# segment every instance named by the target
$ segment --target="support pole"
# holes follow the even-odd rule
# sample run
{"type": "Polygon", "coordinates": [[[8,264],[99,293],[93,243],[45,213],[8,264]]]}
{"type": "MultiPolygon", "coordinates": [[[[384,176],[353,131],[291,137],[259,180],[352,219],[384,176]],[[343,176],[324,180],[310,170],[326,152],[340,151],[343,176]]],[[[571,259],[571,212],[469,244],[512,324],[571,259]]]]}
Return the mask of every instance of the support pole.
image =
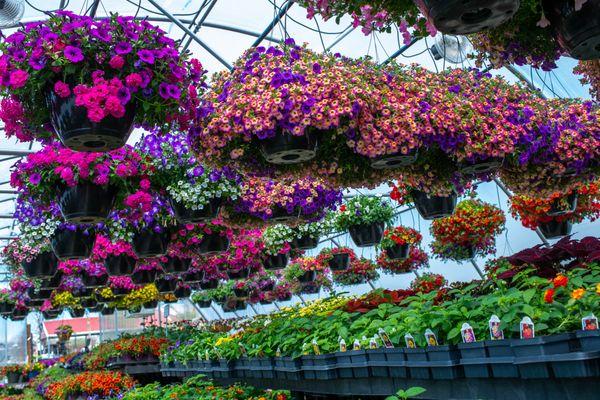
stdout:
{"type": "Polygon", "coordinates": [[[254,42],[251,47],[257,47],[264,39],[273,29],[276,25],[282,19],[294,2],[293,0],[288,0],[280,9],[279,13],[275,17],[272,21],[258,38],[254,42]]]}
{"type": "Polygon", "coordinates": [[[254,305],[249,303],[250,308],[251,308],[256,315],[260,315],[259,314],[256,310],[254,306],[254,305]]]}
{"type": "Polygon", "coordinates": [[[470,260],[472,264],[481,278],[484,279],[485,277],[485,276],[477,263],[474,258],[471,258],[470,260]]]}
{"type": "Polygon", "coordinates": [[[302,303],[302,304],[306,306],[307,303],[306,303],[301,294],[297,294],[297,295],[300,299],[302,303]]]}
{"type": "Polygon", "coordinates": [[[211,307],[213,310],[217,315],[219,319],[223,319],[223,317],[218,311],[214,305],[214,304],[211,303],[211,307]]]}

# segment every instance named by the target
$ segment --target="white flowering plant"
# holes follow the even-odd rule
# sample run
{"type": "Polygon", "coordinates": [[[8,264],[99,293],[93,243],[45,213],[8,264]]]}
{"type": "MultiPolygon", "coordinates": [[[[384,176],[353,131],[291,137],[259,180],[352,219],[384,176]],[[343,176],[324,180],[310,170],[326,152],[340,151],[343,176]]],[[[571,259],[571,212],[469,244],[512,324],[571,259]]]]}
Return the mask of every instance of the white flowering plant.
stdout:
{"type": "Polygon", "coordinates": [[[359,195],[349,199],[346,203],[341,205],[338,211],[331,217],[336,230],[341,231],[346,231],[349,227],[359,225],[368,225],[381,222],[388,225],[394,220],[394,209],[389,202],[378,196],[359,195]]]}
{"type": "Polygon", "coordinates": [[[290,243],[294,237],[294,230],[289,226],[282,224],[277,224],[266,227],[262,233],[262,239],[264,246],[264,252],[268,255],[287,254],[290,250],[290,243]]]}

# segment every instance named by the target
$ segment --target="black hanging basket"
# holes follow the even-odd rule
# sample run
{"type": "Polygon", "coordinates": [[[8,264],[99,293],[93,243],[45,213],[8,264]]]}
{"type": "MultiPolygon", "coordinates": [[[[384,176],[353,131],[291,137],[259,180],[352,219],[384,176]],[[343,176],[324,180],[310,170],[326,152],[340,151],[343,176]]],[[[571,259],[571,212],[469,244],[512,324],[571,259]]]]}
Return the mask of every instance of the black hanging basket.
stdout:
{"type": "Polygon", "coordinates": [[[548,216],[559,216],[571,213],[575,211],[577,207],[578,201],[578,194],[575,192],[569,195],[566,199],[558,199],[554,200],[549,211],[547,213],[548,216]]]}
{"type": "Polygon", "coordinates": [[[290,245],[292,249],[304,250],[308,250],[313,249],[317,247],[319,243],[319,237],[302,236],[301,238],[296,237],[291,241],[290,245]]]}
{"type": "Polygon", "coordinates": [[[377,222],[372,224],[364,225],[353,225],[348,228],[350,235],[355,244],[359,247],[368,247],[373,246],[381,242],[385,226],[384,222],[377,222]]]}
{"type": "Polygon", "coordinates": [[[394,169],[408,166],[413,164],[417,161],[418,157],[418,152],[416,149],[406,154],[398,153],[390,155],[386,155],[380,156],[371,160],[371,167],[374,169],[394,169]]]}
{"type": "Polygon", "coordinates": [[[83,308],[73,308],[69,310],[70,313],[73,318],[80,318],[84,316],[85,314],[85,309],[83,308]]]}
{"type": "Polygon", "coordinates": [[[462,246],[465,251],[464,253],[464,257],[458,260],[459,261],[463,261],[470,260],[474,258],[475,258],[476,252],[474,246],[470,245],[466,245],[468,246],[462,246]]]}
{"type": "Polygon", "coordinates": [[[277,132],[274,137],[264,139],[259,141],[263,156],[268,163],[279,165],[283,165],[296,164],[312,160],[316,156],[317,148],[317,136],[313,129],[307,129],[304,135],[300,136],[293,135],[287,132],[277,132]]]}
{"type": "Polygon", "coordinates": [[[179,273],[186,272],[189,268],[191,264],[191,259],[183,259],[176,257],[167,257],[167,261],[162,263],[163,268],[166,273],[179,273]]]}
{"type": "Polygon", "coordinates": [[[81,301],[81,306],[88,309],[95,309],[98,305],[98,303],[96,299],[92,298],[86,298],[81,301]]]}
{"type": "Polygon", "coordinates": [[[482,161],[466,162],[459,163],[458,167],[460,172],[464,175],[471,176],[477,176],[483,174],[490,174],[497,171],[502,167],[504,159],[499,157],[492,157],[482,161]]]}
{"type": "Polygon", "coordinates": [[[36,291],[33,287],[32,287],[28,289],[28,294],[30,298],[30,299],[37,300],[45,300],[50,298],[53,291],[52,289],[40,289],[36,291]]]}
{"type": "Polygon", "coordinates": [[[195,303],[201,308],[208,308],[211,306],[212,300],[199,300],[195,303]]]}
{"type": "Polygon", "coordinates": [[[162,294],[174,292],[177,286],[177,281],[176,279],[172,279],[158,278],[155,283],[158,290],[162,294]]]}
{"type": "Polygon", "coordinates": [[[218,232],[213,232],[204,236],[198,246],[198,250],[200,254],[210,255],[213,254],[221,253],[228,250],[230,242],[227,237],[218,232]]]}
{"type": "Polygon", "coordinates": [[[30,278],[46,278],[53,277],[57,271],[58,262],[53,252],[48,251],[39,254],[34,258],[30,261],[23,261],[21,264],[23,268],[26,275],[30,278]]]}
{"type": "Polygon", "coordinates": [[[283,224],[299,220],[299,215],[294,209],[291,214],[287,209],[280,206],[276,206],[272,209],[272,213],[269,219],[270,222],[279,223],[283,224]]]}
{"type": "Polygon", "coordinates": [[[56,318],[61,314],[62,310],[58,309],[48,309],[50,310],[43,311],[42,314],[45,319],[54,319],[56,318]]]}
{"type": "Polygon", "coordinates": [[[191,289],[190,287],[186,287],[180,286],[176,288],[174,292],[174,296],[178,299],[181,299],[190,297],[191,293],[191,289]]]}
{"type": "Polygon", "coordinates": [[[15,309],[15,305],[14,303],[6,302],[0,302],[0,314],[5,315],[12,314],[13,310],[15,309]]]}
{"type": "Polygon", "coordinates": [[[287,253],[283,254],[279,253],[275,255],[268,255],[263,263],[264,268],[268,270],[278,270],[282,269],[286,267],[289,261],[289,256],[287,253]]]}
{"type": "Polygon", "coordinates": [[[18,321],[23,320],[28,316],[29,310],[30,309],[22,308],[15,308],[12,313],[10,317],[11,321],[18,321]]]}
{"type": "Polygon", "coordinates": [[[571,234],[572,228],[572,223],[566,220],[560,222],[556,220],[549,221],[551,222],[540,223],[539,228],[543,235],[548,239],[553,239],[565,236],[571,234]]]}
{"type": "Polygon", "coordinates": [[[103,311],[104,307],[104,305],[102,304],[98,304],[94,307],[88,308],[88,311],[91,313],[100,313],[103,311]]]}
{"type": "Polygon", "coordinates": [[[104,306],[101,312],[101,314],[105,316],[109,315],[113,315],[115,311],[115,307],[110,307],[104,306]]]}
{"type": "Polygon", "coordinates": [[[230,280],[239,280],[247,278],[249,275],[250,271],[248,268],[244,268],[237,271],[227,271],[227,275],[230,280]]]}
{"type": "Polygon", "coordinates": [[[178,222],[182,224],[191,224],[211,221],[218,216],[223,202],[221,197],[210,199],[209,203],[199,210],[193,210],[186,207],[182,204],[170,198],[170,203],[178,222]]]}
{"type": "Polygon", "coordinates": [[[398,260],[402,260],[408,258],[409,254],[410,246],[407,244],[399,245],[401,244],[397,244],[390,248],[386,248],[385,251],[389,259],[398,260]]]}
{"type": "Polygon", "coordinates": [[[42,280],[41,284],[41,288],[51,289],[55,289],[59,287],[61,283],[63,275],[62,271],[57,271],[54,275],[53,277],[42,280]]]}
{"type": "Polygon", "coordinates": [[[143,307],[147,309],[155,309],[158,305],[158,301],[154,300],[155,301],[150,301],[143,304],[143,307]]]}
{"type": "Polygon", "coordinates": [[[81,277],[84,285],[89,288],[98,287],[102,287],[106,285],[108,281],[108,275],[106,274],[101,275],[97,276],[86,274],[88,273],[83,273],[81,277]]]}
{"type": "Polygon", "coordinates": [[[339,253],[337,254],[333,254],[331,258],[328,260],[328,264],[329,268],[333,271],[340,271],[345,270],[349,267],[350,263],[350,258],[349,254],[345,253],[339,253]]]}
{"type": "Polygon", "coordinates": [[[196,270],[195,271],[187,272],[183,277],[184,282],[192,283],[204,281],[204,271],[196,270]]]}
{"type": "Polygon", "coordinates": [[[430,220],[442,218],[452,215],[457,203],[457,195],[454,193],[448,197],[436,196],[430,196],[424,192],[416,190],[412,190],[411,194],[415,206],[421,217],[426,220],[430,220]]]}
{"type": "Polygon", "coordinates": [[[307,283],[312,282],[316,279],[316,271],[306,271],[305,273],[297,278],[299,282],[303,283],[307,283]]]}
{"type": "Polygon", "coordinates": [[[133,257],[129,256],[126,254],[121,254],[119,255],[110,255],[104,260],[105,267],[109,275],[114,276],[118,276],[131,275],[135,269],[136,261],[133,257]]]}
{"type": "Polygon", "coordinates": [[[95,232],[77,227],[75,230],[65,229],[57,229],[54,234],[51,241],[51,246],[56,256],[61,260],[76,260],[89,258],[95,243],[95,232]]]}
{"type": "Polygon", "coordinates": [[[205,280],[200,282],[199,284],[201,289],[204,290],[208,290],[217,288],[219,284],[219,281],[216,279],[212,279],[210,280],[205,280]]]}
{"type": "Polygon", "coordinates": [[[240,298],[241,297],[248,297],[249,291],[248,289],[244,288],[234,288],[233,290],[236,297],[240,298]]]}
{"type": "Polygon", "coordinates": [[[446,34],[463,35],[480,32],[500,25],[511,18],[519,10],[520,0],[418,0],[416,4],[421,5],[422,11],[439,31],[446,34]]]}
{"type": "Polygon", "coordinates": [[[167,252],[167,248],[170,238],[169,232],[165,229],[160,232],[158,232],[148,229],[147,229],[134,233],[133,242],[134,251],[139,258],[152,258],[164,256],[167,252]]]}
{"type": "Polygon", "coordinates": [[[153,283],[156,279],[157,275],[157,271],[155,270],[135,270],[131,276],[132,281],[134,284],[143,285],[153,283]]]}
{"type": "Polygon", "coordinates": [[[85,182],[62,190],[59,200],[59,204],[61,212],[66,221],[79,224],[94,224],[99,223],[105,220],[113,208],[115,201],[117,191],[115,187],[109,185],[105,186],[101,186],[85,182]]]}
{"type": "Polygon", "coordinates": [[[587,0],[579,11],[575,11],[575,2],[572,0],[545,0],[542,2],[545,15],[550,22],[550,26],[554,31],[557,40],[561,47],[570,54],[571,57],[581,60],[592,60],[600,58],[600,0],[587,0]]]}
{"type": "Polygon", "coordinates": [[[312,283],[314,282],[311,282],[306,284],[301,287],[300,292],[302,294],[316,294],[320,292],[320,286],[318,285],[312,283]]]}
{"type": "Polygon", "coordinates": [[[124,296],[129,294],[130,292],[131,294],[131,289],[120,287],[116,288],[113,288],[111,289],[113,294],[116,296],[124,296]]]}
{"type": "Polygon", "coordinates": [[[75,105],[75,94],[63,99],[52,90],[48,90],[47,97],[51,115],[51,122],[62,143],[67,147],[75,151],[98,152],[105,152],[122,147],[126,142],[133,128],[136,107],[134,102],[129,102],[125,107],[125,115],[119,119],[109,115],[97,123],[90,121],[87,115],[87,108],[75,105]]]}
{"type": "Polygon", "coordinates": [[[73,295],[75,298],[82,299],[90,296],[93,294],[93,290],[90,288],[80,288],[78,289],[73,291],[73,295]]]}

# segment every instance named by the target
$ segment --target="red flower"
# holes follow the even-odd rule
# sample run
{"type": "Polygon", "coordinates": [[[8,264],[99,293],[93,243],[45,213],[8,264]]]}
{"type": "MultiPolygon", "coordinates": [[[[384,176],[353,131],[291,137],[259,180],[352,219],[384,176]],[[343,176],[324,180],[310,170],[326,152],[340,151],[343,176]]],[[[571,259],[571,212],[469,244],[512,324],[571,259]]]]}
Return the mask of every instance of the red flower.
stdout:
{"type": "Polygon", "coordinates": [[[568,282],[568,278],[565,276],[561,274],[559,274],[553,279],[553,283],[555,288],[562,287],[566,287],[566,286],[568,282]]]}
{"type": "Polygon", "coordinates": [[[547,289],[544,294],[544,301],[547,303],[553,303],[553,299],[555,292],[556,291],[552,288],[548,289],[547,289]]]}

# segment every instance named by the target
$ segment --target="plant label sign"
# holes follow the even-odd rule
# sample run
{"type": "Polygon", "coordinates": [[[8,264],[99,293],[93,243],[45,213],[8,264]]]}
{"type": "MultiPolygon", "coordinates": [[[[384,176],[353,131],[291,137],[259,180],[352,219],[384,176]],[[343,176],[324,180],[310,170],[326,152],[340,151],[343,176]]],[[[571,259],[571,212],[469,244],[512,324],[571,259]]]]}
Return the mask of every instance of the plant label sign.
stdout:
{"type": "Polygon", "coordinates": [[[476,340],[474,332],[472,327],[467,323],[462,324],[461,333],[463,343],[472,343],[476,342],[476,340]]]}
{"type": "Polygon", "coordinates": [[[408,348],[416,348],[416,344],[415,340],[411,334],[409,333],[408,332],[405,336],[405,341],[407,349],[408,348]]]}
{"type": "Polygon", "coordinates": [[[357,339],[356,338],[353,344],[353,349],[354,351],[361,350],[361,345],[359,340],[357,339]]]}
{"type": "Polygon", "coordinates": [[[370,339],[369,346],[370,349],[377,349],[378,347],[377,340],[375,335],[374,337],[370,339]]]}
{"type": "Polygon", "coordinates": [[[597,316],[596,318],[594,314],[591,314],[587,316],[582,318],[582,328],[584,331],[588,331],[597,330],[599,329],[597,316]]]}
{"type": "Polygon", "coordinates": [[[426,340],[427,346],[438,346],[439,344],[437,338],[435,334],[431,329],[427,329],[424,335],[426,340]]]}
{"type": "Polygon", "coordinates": [[[535,337],[535,329],[534,324],[531,319],[531,318],[526,316],[521,320],[520,325],[520,338],[523,339],[530,339],[535,337]]]}
{"type": "Polygon", "coordinates": [[[378,335],[382,342],[385,348],[394,348],[394,346],[390,339],[388,335],[383,328],[380,328],[378,331],[378,335]]]}
{"type": "Polygon", "coordinates": [[[346,343],[344,339],[341,339],[339,342],[339,346],[340,352],[345,352],[347,351],[347,347],[346,343]]]}
{"type": "Polygon", "coordinates": [[[503,331],[500,327],[501,322],[498,316],[494,315],[492,315],[489,321],[489,326],[490,336],[491,340],[502,340],[504,339],[504,335],[503,331]]]}
{"type": "Polygon", "coordinates": [[[318,345],[318,343],[316,339],[313,339],[312,341],[312,345],[313,351],[315,355],[320,355],[320,349],[318,345]]]}

